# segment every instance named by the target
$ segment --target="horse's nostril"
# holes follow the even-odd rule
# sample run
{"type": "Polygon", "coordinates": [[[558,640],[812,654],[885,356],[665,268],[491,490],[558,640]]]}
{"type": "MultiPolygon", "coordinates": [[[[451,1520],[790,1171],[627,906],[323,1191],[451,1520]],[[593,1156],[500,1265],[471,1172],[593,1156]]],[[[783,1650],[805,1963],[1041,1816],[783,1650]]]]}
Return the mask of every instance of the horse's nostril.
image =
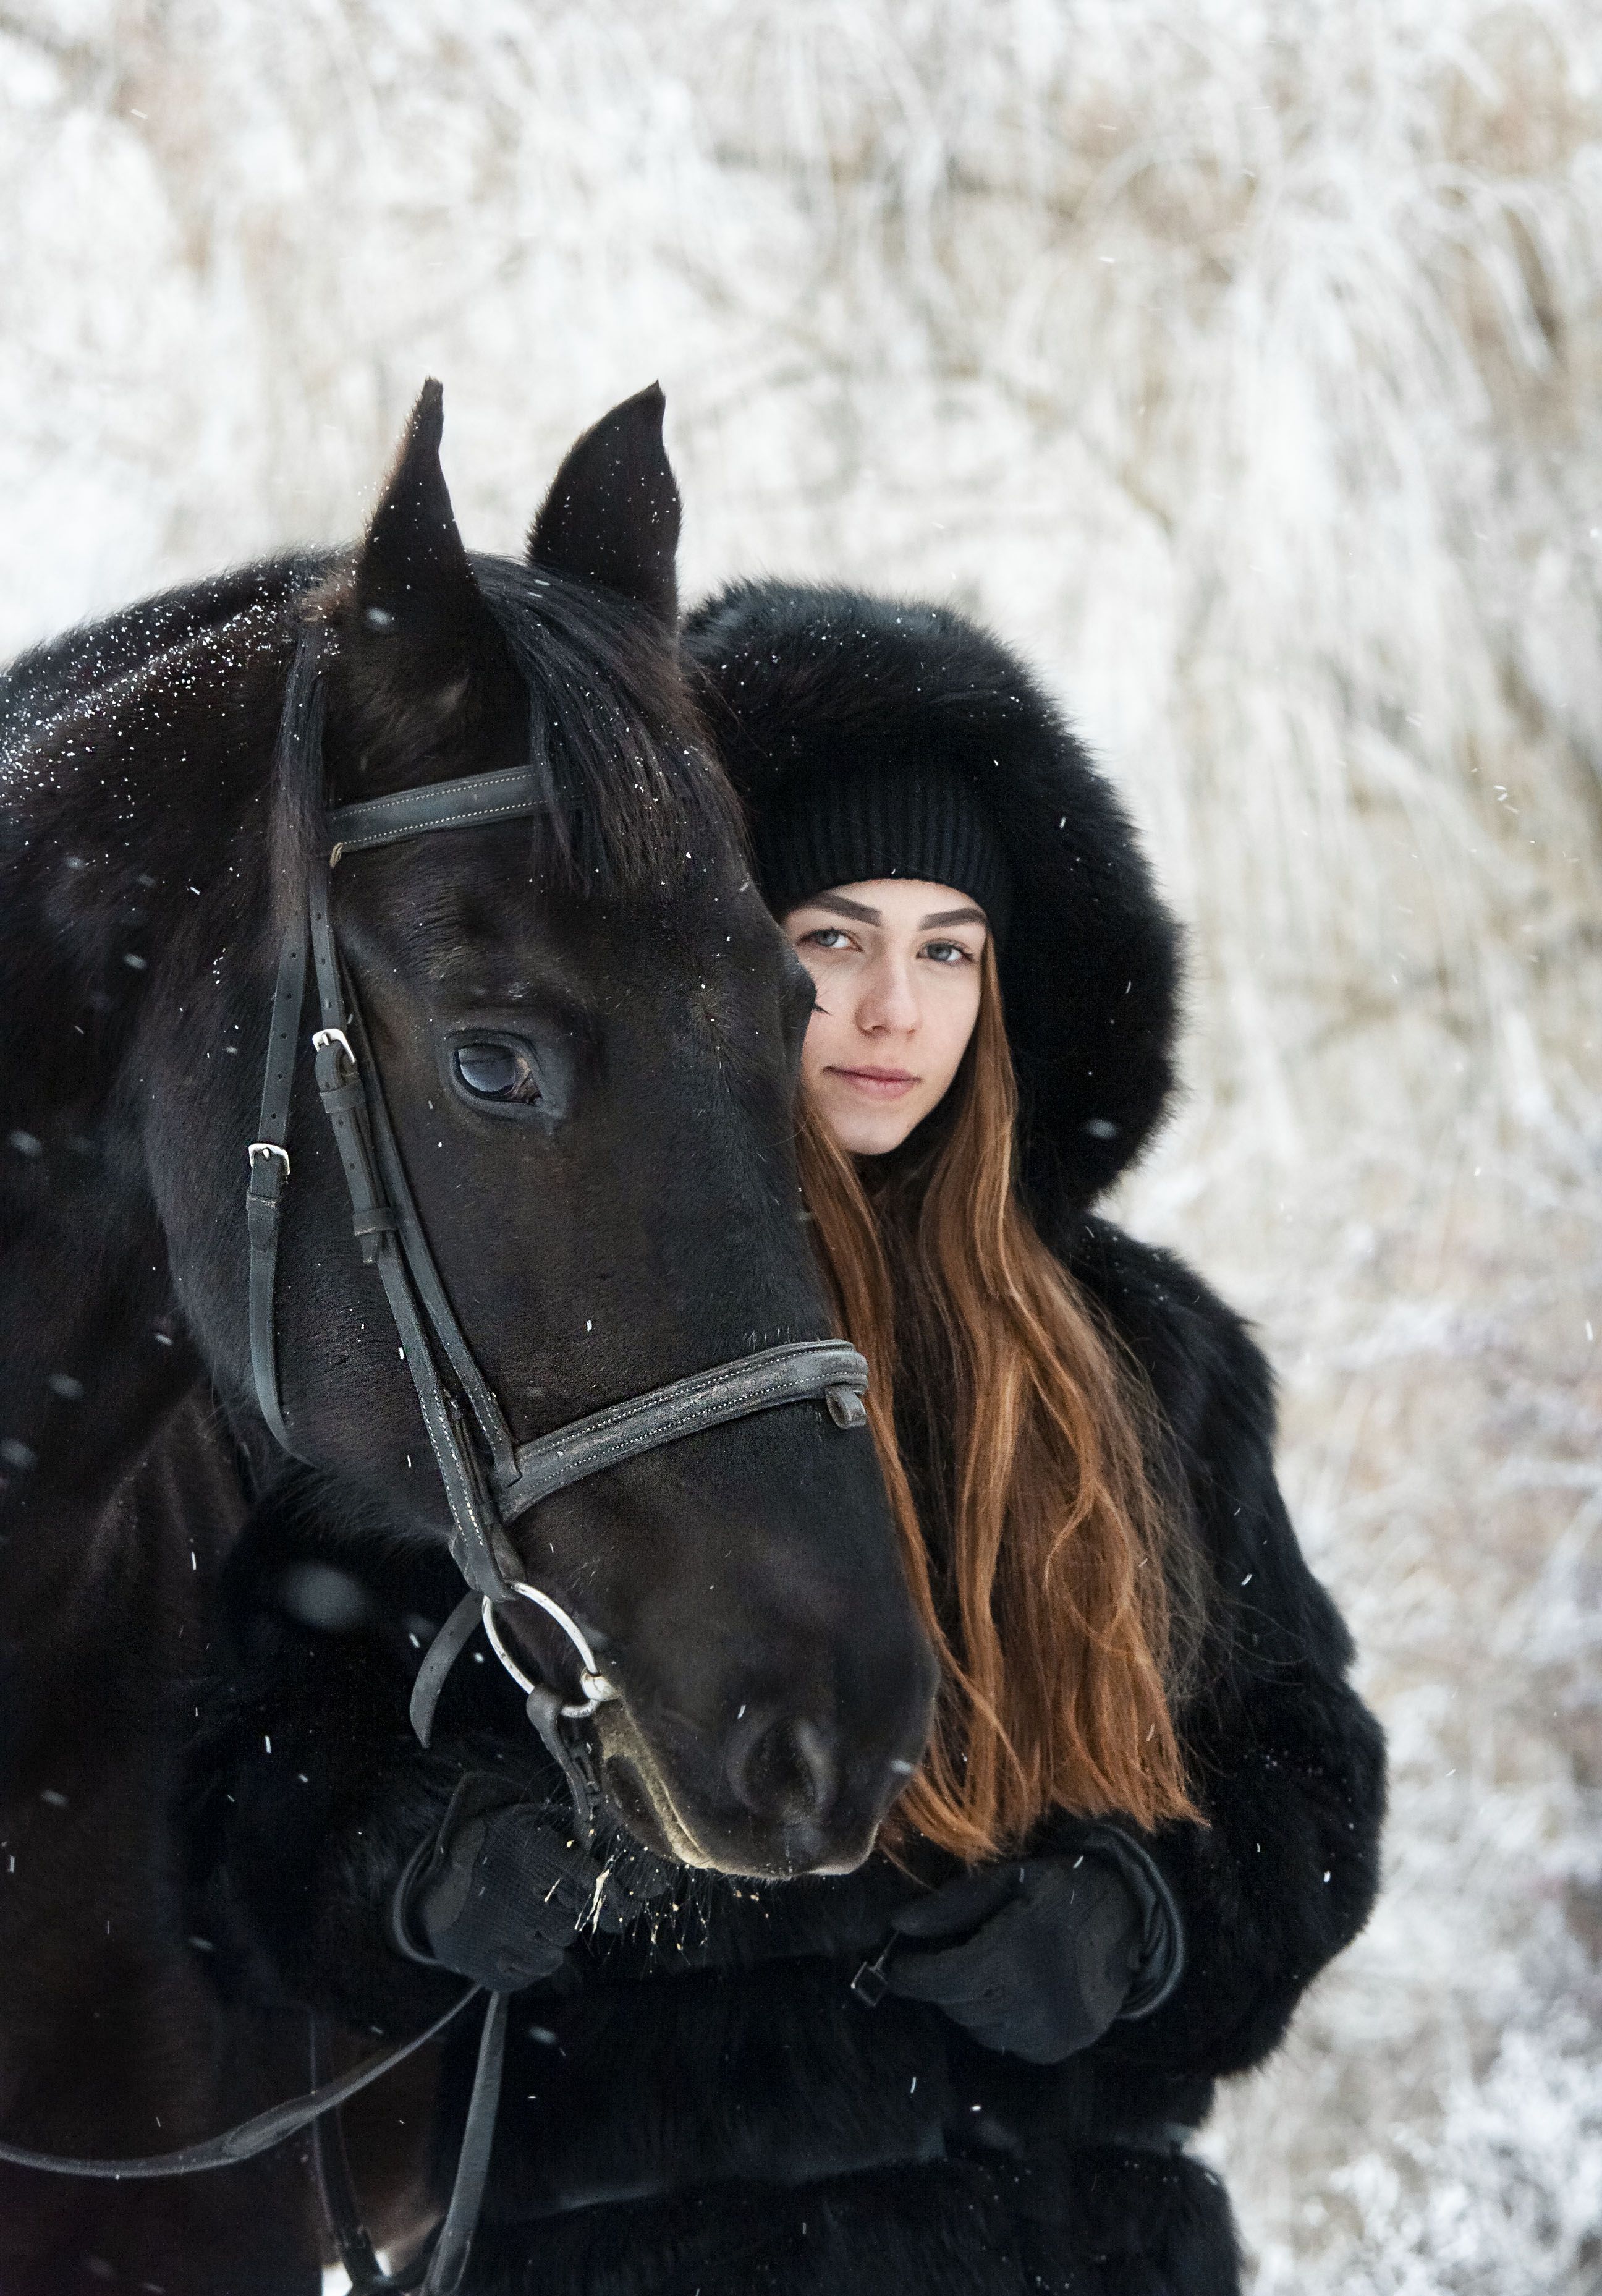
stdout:
{"type": "Polygon", "coordinates": [[[805,1779],[806,1806],[801,1815],[821,1817],[834,1799],[837,1786],[836,1768],[830,1747],[822,1731],[808,1718],[799,1718],[789,1726],[789,1734],[792,1762],[799,1776],[805,1779]]]}
{"type": "Polygon", "coordinates": [[[838,1784],[837,1762],[828,1734],[807,1717],[787,1717],[770,1720],[756,1716],[753,1724],[738,1730],[729,1752],[728,1775],[736,1796],[743,1805],[762,1820],[794,1824],[821,1820],[835,1799],[838,1784]]]}

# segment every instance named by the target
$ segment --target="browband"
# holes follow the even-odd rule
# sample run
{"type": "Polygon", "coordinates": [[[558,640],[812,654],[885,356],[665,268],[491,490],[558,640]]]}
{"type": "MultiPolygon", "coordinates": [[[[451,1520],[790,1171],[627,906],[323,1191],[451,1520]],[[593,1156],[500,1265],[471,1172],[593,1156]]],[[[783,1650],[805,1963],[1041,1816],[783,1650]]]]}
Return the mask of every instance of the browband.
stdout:
{"type": "Polygon", "coordinates": [[[527,767],[503,769],[343,805],[326,813],[331,839],[330,865],[333,865],[344,852],[370,849],[435,829],[478,826],[545,811],[551,805],[549,775],[541,768],[527,767]]]}

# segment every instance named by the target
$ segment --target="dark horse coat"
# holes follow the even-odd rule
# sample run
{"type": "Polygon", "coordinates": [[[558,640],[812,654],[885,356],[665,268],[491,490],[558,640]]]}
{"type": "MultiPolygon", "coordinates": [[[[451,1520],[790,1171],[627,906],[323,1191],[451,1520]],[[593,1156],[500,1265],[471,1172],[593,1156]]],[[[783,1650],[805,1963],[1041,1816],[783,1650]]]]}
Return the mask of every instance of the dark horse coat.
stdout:
{"type": "MultiPolygon", "coordinates": [[[[469,2284],[562,2296],[1017,2296],[1041,2289],[1082,2296],[1218,2296],[1237,2285],[1233,2226],[1222,2187],[1183,2148],[1221,2078],[1255,2066],[1279,2042],[1300,1992],[1363,1924],[1375,1894],[1384,1775],[1380,1733],[1345,1679],[1353,1650],[1339,1616],[1303,1560],[1274,1480],[1271,1380],[1242,1323],[1177,1258],[1132,1241],[1090,1207],[1148,1137],[1168,1095],[1177,999],[1177,940],[1113,794],[1015,660],[964,620],[936,609],[768,586],[737,587],[692,618],[687,638],[715,740],[744,792],[902,750],[952,763],[985,789],[1009,843],[1018,889],[1001,978],[1024,1100],[1023,1170],[1041,1230],[1146,1373],[1170,1437],[1208,1595],[1204,1648],[1181,1718],[1195,1795],[1209,1823],[1170,1824],[1147,1841],[1182,1911],[1186,1969],[1167,2003],[1055,2067],[985,2052],[930,2006],[891,1997],[864,2008],[850,1980],[886,1941],[887,1911],[917,1886],[882,1857],[849,1877],[760,1885],[693,1874],[630,1936],[582,1941],[560,1979],[523,1997],[514,2020],[491,2184],[469,2284]]],[[[238,1670],[216,1690],[197,1753],[193,1885],[225,1981],[273,2000],[307,1999],[353,2026],[402,2031],[445,2004],[454,1981],[403,1962],[385,1941],[382,1912],[403,1862],[437,1819],[463,1766],[516,1773],[535,1794],[554,1790],[510,1688],[493,1664],[459,1669],[430,1754],[407,1739],[405,1702],[419,1652],[454,1591],[434,1562],[373,1551],[300,1508],[292,1484],[266,1497],[233,1570],[238,1670]]],[[[434,2173],[447,2175],[469,2071],[466,2034],[446,2068],[434,2173]]],[[[1081,1827],[1059,1815],[1033,1848],[1071,1852],[1081,1827]]]]}

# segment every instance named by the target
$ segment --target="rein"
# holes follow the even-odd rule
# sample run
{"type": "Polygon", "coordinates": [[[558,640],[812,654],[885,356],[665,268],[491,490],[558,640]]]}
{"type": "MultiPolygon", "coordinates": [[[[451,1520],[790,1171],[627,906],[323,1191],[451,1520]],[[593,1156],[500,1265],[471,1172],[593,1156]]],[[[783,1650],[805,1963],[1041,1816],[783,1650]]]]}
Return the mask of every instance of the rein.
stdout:
{"type": "MultiPolygon", "coordinates": [[[[279,954],[256,1139],[248,1145],[249,1332],[257,1406],[277,1444],[295,1456],[278,1377],[274,1300],[281,1218],[291,1172],[290,1119],[309,956],[321,1022],[311,1037],[317,1088],[345,1172],[355,1242],[382,1283],[445,1492],[452,1525],[449,1546],[469,1589],[429,1645],[409,1704],[413,1730],[426,1747],[445,1679],[480,1623],[499,1660],[527,1694],[526,1712],[568,1782],[581,1836],[591,1842],[601,1792],[590,1751],[574,1728],[621,1693],[601,1669],[583,1627],[556,1599],[521,1577],[506,1529],[550,1494],[686,1436],[790,1403],[821,1402],[838,1428],[865,1427],[866,1361],[846,1341],[808,1341],[758,1350],[639,1394],[519,1447],[456,1318],[416,1211],[356,997],[339,955],[331,907],[332,874],[343,857],[420,835],[531,817],[549,808],[546,776],[532,767],[473,775],[328,809],[326,850],[314,864],[279,954]],[[537,1606],[563,1630],[579,1659],[583,1702],[566,1702],[517,1665],[499,1632],[498,1616],[519,1600],[537,1606]]],[[[323,2118],[433,2038],[481,1989],[473,1987],[420,2036],[336,2080],[313,2090],[204,2143],[143,2160],[75,2160],[0,2144],[0,2161],[71,2175],[118,2179],[184,2175],[234,2164],[312,2127],[323,2204],[356,2296],[417,2285],[415,2275],[382,2276],[356,2209],[338,2130],[323,2118]]],[[[420,2296],[451,2296],[461,2282],[485,2184],[499,2091],[507,1996],[489,1994],[456,2180],[422,2276],[420,2296]]],[[[302,632],[288,683],[276,756],[281,775],[301,745],[319,780],[324,702],[315,632],[302,632]]]]}

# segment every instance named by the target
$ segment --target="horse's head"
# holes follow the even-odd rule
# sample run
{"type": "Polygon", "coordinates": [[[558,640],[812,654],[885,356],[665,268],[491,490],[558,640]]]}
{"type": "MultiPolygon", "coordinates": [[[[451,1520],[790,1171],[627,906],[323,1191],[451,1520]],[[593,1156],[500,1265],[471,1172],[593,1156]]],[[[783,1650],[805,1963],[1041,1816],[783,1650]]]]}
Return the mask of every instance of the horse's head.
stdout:
{"type": "MultiPolygon", "coordinates": [[[[764,1346],[823,1336],[830,1322],[799,1200],[792,1137],[792,1094],[811,988],[749,882],[731,795],[702,744],[676,668],[674,560],[680,512],[654,390],[624,404],[574,447],[535,524],[526,563],[468,558],[439,470],[440,400],[429,387],[362,547],[298,610],[321,629],[322,742],[329,800],[340,805],[502,768],[537,767],[549,786],[539,814],[346,853],[331,876],[334,922],[420,1218],[456,1316],[519,1443],[630,1396],[764,1346]]],[[[623,1698],[605,1736],[612,1795],[643,1836],[693,1862],[756,1874],[843,1867],[858,1862],[923,1745],[934,1683],[867,1431],[837,1427],[814,1403],[697,1433],[554,1495],[511,1526],[519,1570],[579,1618],[623,1698]]],[[[147,1151],[177,1284],[217,1377],[241,1398],[250,1394],[241,1183],[285,920],[322,853],[323,777],[281,758],[274,816],[277,895],[257,903],[251,957],[207,981],[154,983],[146,1012],[147,1151]]],[[[283,1415],[294,1450],[326,1474],[336,1502],[413,1540],[447,1537],[445,1499],[378,1277],[354,1248],[347,1191],[304,1055],[297,1074],[274,1313],[283,1415]]],[[[534,1653],[552,1679],[571,1678],[560,1639],[534,1653]]],[[[233,862],[266,871],[258,836],[233,862]]]]}

